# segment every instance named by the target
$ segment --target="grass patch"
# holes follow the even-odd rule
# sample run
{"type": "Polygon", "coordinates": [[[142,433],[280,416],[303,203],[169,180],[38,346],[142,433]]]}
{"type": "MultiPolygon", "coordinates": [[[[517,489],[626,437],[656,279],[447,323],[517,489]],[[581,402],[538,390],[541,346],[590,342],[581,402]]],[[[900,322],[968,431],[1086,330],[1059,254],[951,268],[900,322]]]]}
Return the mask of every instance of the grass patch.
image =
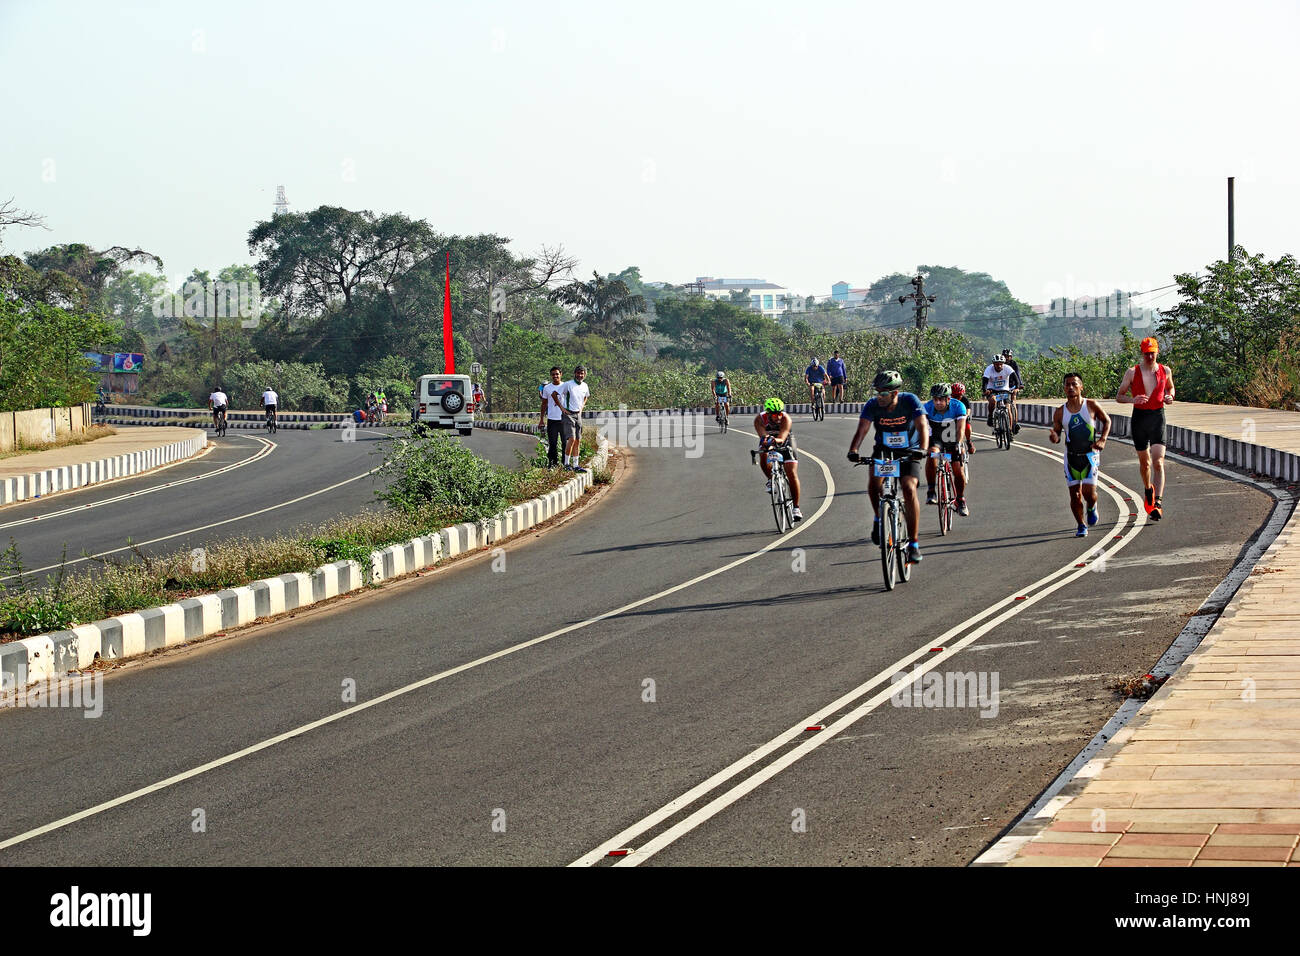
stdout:
{"type": "Polygon", "coordinates": [[[92,425],[79,435],[70,435],[62,437],[53,442],[29,444],[20,439],[15,449],[7,452],[0,452],[0,460],[11,458],[27,454],[84,444],[92,442],[118,433],[114,428],[102,425],[92,425]]]}

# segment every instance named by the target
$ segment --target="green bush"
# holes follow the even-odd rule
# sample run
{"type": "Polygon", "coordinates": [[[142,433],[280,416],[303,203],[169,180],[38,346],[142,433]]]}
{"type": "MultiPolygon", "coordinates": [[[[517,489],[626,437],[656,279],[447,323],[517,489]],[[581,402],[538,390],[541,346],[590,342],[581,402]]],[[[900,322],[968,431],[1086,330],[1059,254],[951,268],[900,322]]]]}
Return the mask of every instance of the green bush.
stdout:
{"type": "Polygon", "coordinates": [[[178,391],[171,391],[158,397],[154,403],[156,406],[166,408],[185,408],[194,407],[190,396],[186,393],[178,391]]]}
{"type": "Polygon", "coordinates": [[[515,479],[509,472],[479,457],[463,444],[435,431],[428,431],[422,435],[412,433],[391,442],[384,464],[380,467],[379,478],[388,482],[388,487],[375,494],[392,508],[411,514],[432,508],[452,510],[467,521],[487,520],[500,514],[505,507],[515,479]]]}

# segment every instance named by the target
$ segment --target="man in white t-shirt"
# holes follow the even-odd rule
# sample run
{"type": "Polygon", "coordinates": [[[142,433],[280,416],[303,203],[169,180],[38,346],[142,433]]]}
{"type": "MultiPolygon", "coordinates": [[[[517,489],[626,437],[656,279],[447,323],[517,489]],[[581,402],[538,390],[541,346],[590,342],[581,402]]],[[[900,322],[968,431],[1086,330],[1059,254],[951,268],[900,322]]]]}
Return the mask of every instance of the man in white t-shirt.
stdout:
{"type": "Polygon", "coordinates": [[[264,412],[268,420],[274,420],[278,409],[278,394],[268,386],[264,391],[262,395],[261,402],[264,408],[264,412]]]}
{"type": "Polygon", "coordinates": [[[1011,396],[1011,403],[1009,409],[1011,426],[1014,433],[1019,433],[1015,404],[1015,398],[1021,387],[1018,373],[1007,363],[1003,354],[993,355],[992,364],[986,367],[983,376],[984,393],[987,399],[988,427],[992,428],[993,415],[997,393],[1008,392],[1011,396]]]}
{"type": "Polygon", "coordinates": [[[561,388],[561,369],[556,365],[550,369],[550,381],[544,384],[540,390],[541,402],[538,425],[539,429],[544,428],[548,446],[548,467],[556,467],[560,464],[559,459],[562,429],[562,409],[552,398],[561,388]]]}
{"type": "Polygon", "coordinates": [[[218,426],[218,415],[226,410],[229,403],[228,395],[218,385],[210,395],[209,400],[209,404],[213,417],[214,428],[218,426]]]}
{"type": "Polygon", "coordinates": [[[579,455],[581,431],[581,415],[589,396],[589,389],[585,382],[586,368],[580,365],[575,368],[573,378],[562,384],[552,397],[552,402],[560,409],[562,416],[561,420],[562,432],[565,442],[565,469],[581,473],[587,471],[579,464],[579,455]]]}

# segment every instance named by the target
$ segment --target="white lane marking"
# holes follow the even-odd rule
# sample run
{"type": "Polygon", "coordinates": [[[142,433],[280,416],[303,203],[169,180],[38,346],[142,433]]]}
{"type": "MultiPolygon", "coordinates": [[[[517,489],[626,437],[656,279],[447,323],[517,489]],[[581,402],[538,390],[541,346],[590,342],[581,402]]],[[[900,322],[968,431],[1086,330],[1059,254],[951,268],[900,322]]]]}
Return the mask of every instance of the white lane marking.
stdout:
{"type": "MultiPolygon", "coordinates": [[[[207,530],[260,515],[315,497],[371,475],[378,471],[381,466],[344,480],[293,499],[287,500],[258,510],[235,516],[205,525],[186,529],[182,531],[141,542],[136,542],[120,548],[103,551],[93,555],[88,555],[65,562],[63,566],[68,566],[133,549],[142,547],[207,530]]],[[[24,576],[57,569],[61,565],[52,565],[23,572],[24,576]]]]}
{"type": "MultiPolygon", "coordinates": [[[[805,727],[819,724],[917,661],[925,659],[926,665],[915,668],[907,678],[889,686],[833,724],[749,778],[724,793],[648,843],[617,861],[616,866],[636,866],[723,810],[767,780],[831,739],[909,684],[1020,611],[1091,571],[1091,566],[1078,569],[1073,566],[1096,554],[1109,555],[1125,547],[1146,522],[1140,512],[1132,533],[1109,547],[1095,545],[1074,561],[1031,584],[1016,591],[945,632],[833,702],[753,751],[570,864],[574,866],[591,866],[605,858],[609,850],[630,846],[635,839],[793,740],[806,733],[805,727]],[[1005,612],[951,645],[948,640],[1007,605],[1005,612]],[[1021,602],[1014,598],[1037,591],[1021,602]],[[945,647],[943,652],[933,653],[931,647],[945,647]],[[1047,584],[1057,578],[1062,578],[1048,588],[1047,584]]],[[[1105,484],[1101,486],[1116,502],[1118,521],[1113,530],[1122,534],[1130,514],[1119,494],[1105,484]]],[[[1059,462],[1060,455],[1029,445],[1018,445],[1023,449],[1059,462]]],[[[1098,473],[1132,496],[1133,492],[1110,476],[1098,473]]]]}
{"type": "Polygon", "coordinates": [[[432,675],[335,714],[322,718],[132,792],[20,834],[0,842],[0,850],[67,826],[235,761],[334,722],[410,693],[450,677],[645,605],[733,569],[775,549],[816,522],[829,508],[834,499],[835,483],[826,462],[801,449],[800,455],[817,463],[822,470],[826,483],[826,493],[822,504],[812,516],[804,519],[798,526],[759,550],[672,587],[575,624],[548,633],[432,675]]]}
{"type": "MultiPolygon", "coordinates": [[[[276,444],[256,436],[238,436],[262,442],[263,446],[250,457],[202,474],[154,486],[111,498],[67,508],[60,511],[15,520],[0,525],[1,530],[41,521],[45,521],[71,514],[79,514],[89,509],[116,503],[132,498],[196,481],[215,477],[255,462],[268,455],[275,449],[276,444]]],[[[141,476],[125,476],[110,482],[99,482],[68,491],[90,490],[141,476]]],[[[170,463],[157,469],[152,469],[150,474],[194,461],[195,457],[170,463]]]]}

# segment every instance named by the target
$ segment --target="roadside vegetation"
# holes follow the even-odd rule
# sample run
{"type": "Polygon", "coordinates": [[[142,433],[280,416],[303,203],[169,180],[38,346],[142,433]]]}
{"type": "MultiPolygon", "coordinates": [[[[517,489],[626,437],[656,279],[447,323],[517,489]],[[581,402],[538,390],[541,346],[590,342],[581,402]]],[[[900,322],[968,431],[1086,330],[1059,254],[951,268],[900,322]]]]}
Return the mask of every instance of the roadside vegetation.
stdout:
{"type": "MultiPolygon", "coordinates": [[[[199,552],[181,551],[154,557],[134,548],[127,556],[97,559],[89,570],[61,570],[39,581],[23,571],[21,556],[14,542],[0,556],[0,578],[14,578],[0,583],[0,642],[48,632],[246,584],[285,573],[309,572],[328,562],[356,560],[369,575],[369,552],[462,523],[489,520],[511,506],[554,490],[574,476],[568,472],[546,469],[545,446],[540,442],[530,455],[518,451],[519,467],[511,470],[483,460],[458,441],[436,432],[423,436],[400,436],[387,445],[376,492],[378,507],[268,537],[246,536],[212,542],[199,552]]],[[[585,461],[596,452],[596,428],[584,428],[581,455],[585,461]]]]}

